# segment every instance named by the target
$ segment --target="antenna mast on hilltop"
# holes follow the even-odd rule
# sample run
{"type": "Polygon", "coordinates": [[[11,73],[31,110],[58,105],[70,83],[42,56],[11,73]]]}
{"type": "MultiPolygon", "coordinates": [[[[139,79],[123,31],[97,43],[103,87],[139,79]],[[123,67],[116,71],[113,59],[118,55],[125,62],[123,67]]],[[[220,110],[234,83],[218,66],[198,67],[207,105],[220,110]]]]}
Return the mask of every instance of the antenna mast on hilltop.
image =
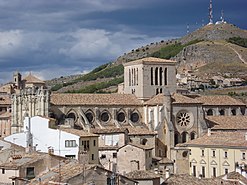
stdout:
{"type": "Polygon", "coordinates": [[[207,24],[213,24],[213,11],[212,0],[210,0],[209,13],[209,23],[207,24]]]}
{"type": "Polygon", "coordinates": [[[223,24],[225,22],[224,17],[224,12],[222,8],[221,13],[221,20],[223,24]]]}

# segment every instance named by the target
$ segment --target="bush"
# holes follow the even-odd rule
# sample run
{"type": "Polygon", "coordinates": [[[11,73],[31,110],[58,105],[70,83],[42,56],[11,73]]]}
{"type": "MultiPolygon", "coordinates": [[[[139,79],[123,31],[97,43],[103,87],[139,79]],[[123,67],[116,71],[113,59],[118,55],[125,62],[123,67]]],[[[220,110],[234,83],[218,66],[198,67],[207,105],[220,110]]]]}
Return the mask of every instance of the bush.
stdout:
{"type": "Polygon", "coordinates": [[[234,44],[247,48],[247,39],[246,38],[236,37],[231,37],[233,38],[229,38],[227,41],[234,44]]]}

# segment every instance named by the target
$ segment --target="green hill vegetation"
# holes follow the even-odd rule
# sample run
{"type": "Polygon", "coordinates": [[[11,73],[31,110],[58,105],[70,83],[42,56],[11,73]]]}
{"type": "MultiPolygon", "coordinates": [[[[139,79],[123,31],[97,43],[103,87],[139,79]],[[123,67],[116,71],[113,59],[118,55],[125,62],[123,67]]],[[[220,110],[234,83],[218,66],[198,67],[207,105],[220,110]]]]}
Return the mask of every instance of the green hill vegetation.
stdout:
{"type": "Polygon", "coordinates": [[[177,43],[170,45],[166,47],[161,48],[159,51],[155,52],[152,54],[150,55],[153,57],[161,58],[165,59],[169,59],[175,56],[186,47],[190,45],[192,45],[203,41],[201,40],[196,39],[196,40],[191,41],[186,44],[177,43]]]}
{"type": "Polygon", "coordinates": [[[229,38],[227,41],[234,44],[247,48],[247,39],[246,38],[236,37],[231,37],[233,38],[229,38]]]}

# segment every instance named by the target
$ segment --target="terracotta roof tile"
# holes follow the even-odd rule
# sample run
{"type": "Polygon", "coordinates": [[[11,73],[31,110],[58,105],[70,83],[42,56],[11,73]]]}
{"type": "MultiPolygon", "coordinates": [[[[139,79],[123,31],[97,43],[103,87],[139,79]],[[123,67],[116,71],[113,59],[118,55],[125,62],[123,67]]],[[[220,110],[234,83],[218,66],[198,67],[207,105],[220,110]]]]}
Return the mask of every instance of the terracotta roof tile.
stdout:
{"type": "Polygon", "coordinates": [[[247,130],[247,116],[243,116],[239,115],[240,116],[207,116],[206,119],[207,120],[209,121],[209,124],[213,131],[214,129],[216,130],[247,130]]]}
{"type": "Polygon", "coordinates": [[[123,127],[119,128],[113,127],[105,127],[107,128],[99,129],[92,129],[89,131],[95,134],[105,134],[120,133],[126,133],[124,132],[128,131],[128,129],[123,127]]]}
{"type": "Polygon", "coordinates": [[[177,61],[163,59],[159,58],[151,57],[146,57],[148,58],[144,58],[129,62],[124,64],[124,66],[127,66],[136,64],[140,64],[153,63],[151,64],[155,63],[159,63],[158,64],[162,63],[171,64],[175,64],[176,62],[177,61]]]}
{"type": "Polygon", "coordinates": [[[55,105],[130,105],[128,106],[132,105],[135,106],[142,105],[141,101],[136,98],[136,96],[129,94],[75,94],[65,93],[63,94],[52,94],[51,97],[51,103],[55,105]]]}
{"type": "Polygon", "coordinates": [[[127,177],[131,179],[138,180],[152,179],[156,179],[161,177],[159,175],[154,173],[150,171],[142,170],[137,170],[126,174],[127,177]]]}
{"type": "Polygon", "coordinates": [[[11,105],[11,99],[9,97],[5,96],[0,96],[0,105],[11,105]]]}
{"type": "Polygon", "coordinates": [[[96,134],[92,134],[94,133],[87,132],[83,130],[81,130],[70,128],[61,128],[62,131],[72,134],[82,137],[98,137],[98,135],[96,134]]]}
{"type": "Polygon", "coordinates": [[[32,75],[30,72],[28,76],[27,76],[23,79],[25,82],[26,83],[40,83],[44,84],[45,82],[32,75]]]}
{"type": "Polygon", "coordinates": [[[212,96],[202,96],[195,98],[199,101],[203,103],[203,105],[235,105],[237,106],[241,105],[241,106],[245,105],[245,104],[229,96],[223,95],[216,95],[212,96]]]}
{"type": "Polygon", "coordinates": [[[181,94],[175,93],[172,95],[173,100],[174,100],[173,104],[201,104],[201,101],[191,98],[188,97],[181,94]]]}
{"type": "Polygon", "coordinates": [[[247,140],[245,140],[245,132],[211,132],[211,135],[205,134],[205,135],[201,137],[190,141],[183,144],[185,146],[205,146],[224,147],[245,148],[247,149],[247,140]]]}
{"type": "MultiPolygon", "coordinates": [[[[173,102],[171,103],[176,104],[201,104],[201,102],[197,100],[183,95],[178,93],[174,93],[172,96],[173,102]]],[[[164,102],[165,98],[167,97],[162,94],[159,94],[153,97],[149,100],[144,103],[146,105],[160,105],[164,104],[164,102]]]]}
{"type": "Polygon", "coordinates": [[[129,132],[128,135],[131,135],[129,136],[134,135],[157,135],[157,133],[149,130],[147,128],[143,127],[136,127],[126,126],[123,128],[127,128],[129,132]]]}

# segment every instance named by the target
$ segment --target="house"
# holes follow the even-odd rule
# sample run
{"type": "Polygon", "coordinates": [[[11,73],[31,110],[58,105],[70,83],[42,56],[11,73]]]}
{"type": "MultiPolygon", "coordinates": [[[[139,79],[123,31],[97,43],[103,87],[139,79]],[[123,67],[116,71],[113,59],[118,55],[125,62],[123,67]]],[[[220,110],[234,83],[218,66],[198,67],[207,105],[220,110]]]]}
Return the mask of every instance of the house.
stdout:
{"type": "Polygon", "coordinates": [[[156,174],[155,173],[151,171],[141,170],[135,170],[137,171],[133,171],[126,174],[127,177],[136,181],[140,184],[138,185],[160,185],[160,175],[156,174]]]}
{"type": "Polygon", "coordinates": [[[26,117],[24,124],[24,128],[25,128],[24,132],[20,133],[13,134],[5,138],[6,141],[13,142],[18,145],[25,147],[27,147],[27,142],[29,127],[30,129],[31,138],[29,138],[30,143],[29,144],[35,147],[37,151],[46,152],[52,150],[56,156],[57,155],[72,158],[79,159],[79,154],[87,153],[88,162],[91,163],[98,164],[98,135],[89,133],[85,131],[69,128],[52,129],[51,127],[54,127],[55,123],[55,120],[50,118],[37,116],[30,118],[26,117]]]}
{"type": "Polygon", "coordinates": [[[188,155],[189,161],[188,165],[190,174],[196,177],[209,178],[216,177],[222,175],[228,174],[229,172],[236,171],[239,164],[245,166],[247,162],[246,153],[247,155],[247,136],[245,132],[235,131],[222,132],[218,131],[219,132],[213,132],[209,131],[208,133],[201,137],[183,144],[181,144],[181,147],[185,147],[190,150],[190,155],[188,155]]]}
{"type": "Polygon", "coordinates": [[[0,164],[0,183],[3,183],[15,185],[22,185],[26,184],[29,180],[34,178],[39,174],[42,172],[46,171],[53,167],[58,165],[62,161],[60,160],[65,160],[65,158],[53,155],[42,153],[32,152],[34,153],[24,155],[20,155],[11,161],[6,163],[0,164]]]}
{"type": "Polygon", "coordinates": [[[100,164],[104,166],[104,168],[112,171],[116,169],[117,160],[118,154],[118,149],[123,146],[128,142],[128,130],[127,128],[123,128],[107,127],[109,128],[99,129],[91,129],[90,131],[95,134],[99,135],[98,141],[99,145],[99,156],[100,164]]]}
{"type": "Polygon", "coordinates": [[[46,184],[68,184],[79,185],[83,184],[87,185],[91,184],[96,185],[110,185],[114,184],[123,185],[136,185],[139,183],[138,182],[120,174],[115,173],[111,171],[105,169],[101,166],[97,165],[88,165],[82,164],[77,161],[69,161],[71,162],[66,162],[61,164],[60,167],[58,166],[51,169],[33,179],[30,183],[33,185],[46,184]]]}
{"type": "Polygon", "coordinates": [[[124,146],[120,147],[118,150],[117,167],[117,171],[121,174],[125,174],[135,170],[150,170],[152,166],[152,151],[153,147],[137,144],[129,143],[124,146]]]}

